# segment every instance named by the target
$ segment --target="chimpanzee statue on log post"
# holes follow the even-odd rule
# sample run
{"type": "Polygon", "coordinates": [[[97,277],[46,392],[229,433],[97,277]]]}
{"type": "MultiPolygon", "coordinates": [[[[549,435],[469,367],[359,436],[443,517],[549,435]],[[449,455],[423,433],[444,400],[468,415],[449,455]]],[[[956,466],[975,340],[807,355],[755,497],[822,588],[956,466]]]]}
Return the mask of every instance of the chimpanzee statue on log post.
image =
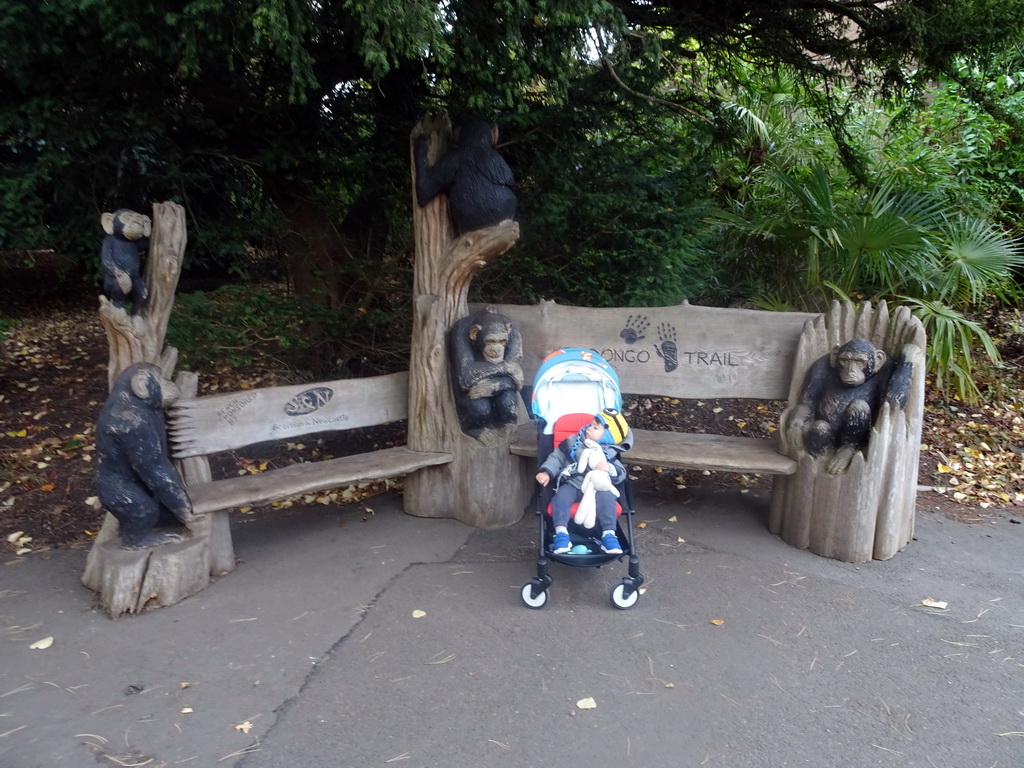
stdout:
{"type": "Polygon", "coordinates": [[[448,192],[450,214],[460,234],[498,225],[503,221],[514,219],[518,201],[513,191],[514,179],[511,169],[494,147],[497,140],[497,129],[483,121],[472,118],[461,118],[456,131],[457,147],[447,151],[431,166],[428,161],[427,137],[421,135],[415,140],[414,148],[416,197],[421,208],[440,193],[448,192]]]}
{"type": "MultiPolygon", "coordinates": [[[[445,116],[427,117],[412,130],[410,152],[413,180],[413,208],[416,255],[414,269],[414,319],[410,365],[410,393],[408,446],[415,450],[452,453],[452,463],[419,470],[405,477],[404,503],[407,513],[425,517],[452,517],[477,527],[492,528],[513,524],[522,516],[533,486],[528,466],[508,452],[515,430],[509,401],[493,427],[474,424],[464,434],[452,384],[452,362],[448,336],[469,314],[467,297],[470,280],[477,271],[510,249],[519,238],[518,224],[510,218],[516,209],[510,190],[512,175],[495,149],[491,127],[484,131],[478,121],[470,121],[468,138],[460,139],[459,149],[448,151],[452,128],[445,116]],[[454,222],[450,205],[459,209],[454,222]]],[[[520,387],[523,374],[507,366],[507,376],[520,387]]],[[[513,342],[510,334],[505,359],[513,342]]],[[[488,422],[495,417],[489,410],[488,422]]]]}
{"type": "Polygon", "coordinates": [[[456,407],[462,429],[466,434],[479,438],[485,429],[498,429],[518,423],[520,393],[523,383],[521,335],[508,318],[487,310],[481,310],[454,323],[449,334],[449,349],[456,407]]]}

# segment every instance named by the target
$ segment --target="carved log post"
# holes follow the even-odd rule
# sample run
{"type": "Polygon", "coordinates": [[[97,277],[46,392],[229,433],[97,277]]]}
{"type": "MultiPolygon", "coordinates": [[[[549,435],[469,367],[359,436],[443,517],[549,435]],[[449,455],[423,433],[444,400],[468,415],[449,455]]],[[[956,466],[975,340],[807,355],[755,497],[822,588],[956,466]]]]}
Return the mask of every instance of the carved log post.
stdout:
{"type": "Polygon", "coordinates": [[[511,429],[485,443],[461,433],[449,377],[448,330],[454,322],[468,314],[467,292],[473,274],[513,246],[519,235],[518,223],[510,220],[454,238],[446,194],[437,196],[421,209],[415,197],[415,164],[412,154],[417,136],[425,136],[428,143],[428,160],[431,165],[446,151],[452,129],[446,117],[427,117],[412,132],[410,149],[416,255],[414,269],[414,320],[411,351],[408,444],[413,450],[448,452],[455,457],[450,464],[418,470],[405,478],[404,506],[407,513],[424,517],[451,517],[478,527],[491,528],[514,524],[522,515],[532,489],[532,476],[525,462],[510,454],[511,429]]]}
{"type": "Polygon", "coordinates": [[[884,301],[874,308],[867,301],[855,309],[851,304],[834,302],[828,314],[806,323],[796,359],[788,409],[782,414],[780,431],[786,453],[800,463],[795,475],[775,477],[769,529],[790,544],[829,558],[852,562],[891,558],[912,539],[924,402],[924,352],[926,341],[923,326],[907,307],[899,307],[891,319],[884,301]],[[900,356],[912,366],[907,404],[902,408],[885,402],[873,424],[866,449],[856,452],[847,472],[833,476],[822,469],[821,462],[808,455],[802,446],[789,445],[786,427],[790,413],[798,402],[803,380],[812,363],[834,347],[856,337],[865,338],[894,358],[900,356]]]}
{"type": "MultiPolygon", "coordinates": [[[[190,537],[184,541],[144,550],[124,550],[121,546],[117,520],[109,512],[88,556],[82,580],[84,585],[99,593],[100,603],[112,617],[139,612],[152,603],[164,606],[173,604],[201,590],[210,583],[210,577],[230,572],[235,564],[226,511],[193,518],[188,525],[190,537]]],[[[137,362],[155,363],[167,379],[172,377],[178,354],[174,347],[165,347],[164,340],[180,274],[187,237],[184,209],[178,204],[168,202],[154,205],[150,246],[143,273],[148,290],[148,300],[140,313],[131,316],[101,295],[99,313],[109,341],[108,389],[123,370],[137,362]]],[[[186,486],[210,480],[210,469],[206,456],[177,462],[186,486]]],[[[194,373],[181,373],[176,380],[183,398],[195,398],[198,379],[194,373]]]]}

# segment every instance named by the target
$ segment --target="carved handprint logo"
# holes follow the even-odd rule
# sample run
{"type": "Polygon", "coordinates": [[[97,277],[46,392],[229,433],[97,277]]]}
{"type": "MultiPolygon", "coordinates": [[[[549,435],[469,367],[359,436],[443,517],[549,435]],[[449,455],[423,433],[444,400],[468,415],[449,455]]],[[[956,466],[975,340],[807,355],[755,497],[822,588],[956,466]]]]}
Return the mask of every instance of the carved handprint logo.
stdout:
{"type": "Polygon", "coordinates": [[[645,331],[649,327],[650,323],[646,316],[636,315],[630,315],[627,320],[626,325],[620,333],[620,336],[626,343],[631,345],[645,338],[645,331]]]}
{"type": "Polygon", "coordinates": [[[664,369],[666,373],[673,371],[678,367],[678,351],[676,330],[672,325],[665,323],[661,323],[658,327],[658,335],[660,343],[654,345],[656,353],[664,360],[664,369]]]}

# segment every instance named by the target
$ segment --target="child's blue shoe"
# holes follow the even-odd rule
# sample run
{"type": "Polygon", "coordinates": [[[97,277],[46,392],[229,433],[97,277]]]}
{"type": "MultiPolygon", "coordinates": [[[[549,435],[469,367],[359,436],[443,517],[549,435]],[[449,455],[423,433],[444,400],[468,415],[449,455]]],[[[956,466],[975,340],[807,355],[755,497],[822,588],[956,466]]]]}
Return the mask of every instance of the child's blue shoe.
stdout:
{"type": "Polygon", "coordinates": [[[610,554],[622,554],[623,552],[619,541],[616,535],[611,532],[606,532],[602,537],[601,545],[603,552],[610,554]]]}
{"type": "Polygon", "coordinates": [[[555,554],[562,554],[567,553],[572,549],[572,544],[568,533],[563,531],[557,531],[554,536],[552,547],[552,552],[555,554]]]}

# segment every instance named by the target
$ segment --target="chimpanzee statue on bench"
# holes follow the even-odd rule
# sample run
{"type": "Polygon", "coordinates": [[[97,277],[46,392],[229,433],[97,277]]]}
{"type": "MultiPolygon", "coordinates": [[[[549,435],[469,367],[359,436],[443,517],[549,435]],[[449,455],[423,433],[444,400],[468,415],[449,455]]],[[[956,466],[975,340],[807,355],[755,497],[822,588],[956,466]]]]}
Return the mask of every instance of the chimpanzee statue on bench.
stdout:
{"type": "Polygon", "coordinates": [[[810,456],[819,457],[834,452],[825,465],[826,472],[835,475],[847,470],[854,455],[866,442],[882,402],[888,400],[901,407],[907,403],[910,378],[908,362],[889,360],[885,352],[864,338],[853,338],[813,363],[806,376],[798,406],[792,411],[787,429],[796,445],[803,445],[810,456]]]}
{"type": "Polygon", "coordinates": [[[178,398],[178,388],[162,376],[157,366],[147,363],[136,363],[123,371],[117,379],[96,423],[97,451],[96,486],[100,502],[118,521],[122,546],[127,549],[143,549],[182,539],[183,527],[193,510],[181,479],[168,456],[165,424],[163,410],[178,398]],[[172,530],[154,530],[158,527],[171,526],[172,530]]]}

